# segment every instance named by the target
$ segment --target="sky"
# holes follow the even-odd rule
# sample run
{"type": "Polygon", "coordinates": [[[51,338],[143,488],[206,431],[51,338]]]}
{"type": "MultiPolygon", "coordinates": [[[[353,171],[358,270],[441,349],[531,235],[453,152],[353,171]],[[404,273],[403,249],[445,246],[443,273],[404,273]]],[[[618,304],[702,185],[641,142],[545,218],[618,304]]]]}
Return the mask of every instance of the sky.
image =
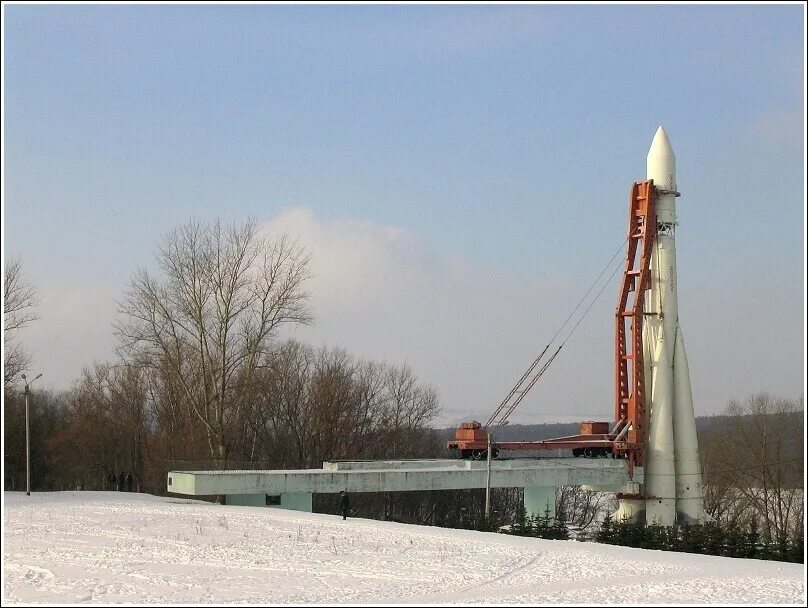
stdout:
{"type": "MultiPolygon", "coordinates": [[[[137,267],[152,268],[160,236],[192,219],[258,220],[267,231],[293,234],[312,252],[311,302],[317,322],[284,333],[314,345],[340,346],[361,357],[408,365],[441,395],[440,425],[488,416],[567,316],[625,237],[629,187],[645,177],[645,158],[656,128],[664,124],[677,156],[679,312],[689,356],[696,414],[713,414],[759,390],[795,399],[804,394],[805,164],[804,6],[789,5],[237,6],[3,5],[3,255],[21,258],[26,276],[40,290],[39,320],[19,334],[47,388],[68,388],[87,364],[115,357],[114,323],[120,296],[137,267]]],[[[513,419],[525,423],[610,417],[613,410],[613,338],[617,280],[612,281],[513,419]]]]}

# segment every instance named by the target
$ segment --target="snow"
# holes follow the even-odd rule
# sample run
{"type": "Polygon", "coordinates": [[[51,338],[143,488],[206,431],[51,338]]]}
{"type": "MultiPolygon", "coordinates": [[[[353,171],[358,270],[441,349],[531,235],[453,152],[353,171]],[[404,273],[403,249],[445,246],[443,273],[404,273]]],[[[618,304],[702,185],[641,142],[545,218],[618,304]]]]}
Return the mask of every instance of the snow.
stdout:
{"type": "Polygon", "coordinates": [[[305,603],[531,604],[564,603],[607,604],[732,603],[806,603],[803,565],[645,550],[577,542],[519,538],[506,535],[408,525],[256,507],[221,506],[191,500],[112,492],[5,493],[4,497],[3,598],[5,602],[196,603],[300,604],[305,603]]]}

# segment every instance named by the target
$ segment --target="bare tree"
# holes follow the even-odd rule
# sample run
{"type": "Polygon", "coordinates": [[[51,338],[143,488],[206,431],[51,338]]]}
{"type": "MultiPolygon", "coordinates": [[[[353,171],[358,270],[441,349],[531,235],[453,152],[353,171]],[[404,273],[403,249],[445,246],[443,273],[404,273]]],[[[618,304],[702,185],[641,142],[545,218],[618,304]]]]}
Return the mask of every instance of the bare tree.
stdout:
{"type": "Polygon", "coordinates": [[[308,323],[312,320],[306,288],[309,258],[300,246],[285,236],[272,240],[261,235],[254,221],[239,225],[223,225],[218,221],[211,225],[192,222],[168,234],[155,255],[162,275],[156,278],[145,270],[136,271],[120,305],[121,320],[116,327],[123,351],[140,364],[158,369],[179,388],[189,414],[196,417],[205,428],[211,455],[225,468],[233,433],[243,419],[243,411],[253,393],[256,371],[269,350],[271,337],[280,326],[290,323],[308,323]]]}
{"type": "Polygon", "coordinates": [[[556,488],[556,511],[564,516],[565,521],[576,526],[585,532],[593,524],[598,525],[606,514],[616,509],[615,501],[612,494],[605,492],[586,489],[580,486],[561,486],[556,488]]]}
{"type": "MultiPolygon", "coordinates": [[[[386,399],[385,388],[385,366],[381,363],[370,361],[360,361],[355,368],[355,398],[353,403],[352,422],[346,430],[345,437],[349,445],[353,446],[354,450],[362,449],[366,457],[373,457],[383,451],[376,438],[380,433],[386,399]]],[[[355,452],[349,456],[356,457],[360,454],[355,452]]]]}
{"type": "Polygon", "coordinates": [[[305,467],[311,457],[310,449],[310,435],[314,417],[312,404],[308,396],[311,371],[314,364],[314,352],[311,347],[289,340],[278,346],[267,358],[260,374],[256,397],[250,412],[251,437],[249,454],[250,460],[255,460],[257,453],[281,467],[305,467]],[[256,450],[259,445],[262,449],[256,450]]]}
{"type": "Polygon", "coordinates": [[[38,291],[35,285],[26,281],[23,276],[21,260],[13,259],[7,259],[4,270],[4,298],[3,305],[5,334],[4,339],[4,387],[8,387],[16,376],[28,366],[30,357],[19,343],[11,343],[17,332],[38,318],[35,309],[39,302],[38,291]]]}
{"type": "Polygon", "coordinates": [[[763,537],[767,540],[783,539],[793,532],[797,521],[802,519],[802,500],[804,488],[803,449],[804,410],[802,403],[761,393],[752,396],[742,403],[734,401],[727,408],[728,423],[717,428],[708,434],[705,441],[706,489],[705,505],[709,513],[719,520],[746,526],[753,517],[760,524],[763,537]]]}
{"type": "Polygon", "coordinates": [[[411,457],[423,447],[414,440],[424,436],[422,432],[433,421],[439,410],[439,402],[437,390],[433,387],[419,385],[413,370],[407,365],[399,367],[388,367],[385,379],[386,397],[381,416],[381,426],[386,437],[385,445],[390,452],[383,456],[395,458],[411,457]]]}
{"type": "Polygon", "coordinates": [[[424,454],[433,455],[438,444],[429,425],[438,411],[437,394],[433,388],[421,385],[410,368],[394,368],[378,362],[358,360],[339,348],[313,348],[291,340],[277,346],[266,359],[258,375],[259,381],[246,421],[246,431],[242,435],[248,438],[242,452],[250,462],[262,457],[274,466],[289,467],[319,466],[324,459],[412,457],[424,454]]]}
{"type": "Polygon", "coordinates": [[[67,397],[59,430],[52,437],[50,442],[55,458],[55,470],[63,481],[68,481],[71,488],[79,483],[86,489],[103,489],[110,470],[131,472],[138,486],[142,484],[144,467],[146,438],[150,424],[149,399],[147,369],[124,365],[112,365],[105,363],[96,363],[85,368],[67,397]]]}

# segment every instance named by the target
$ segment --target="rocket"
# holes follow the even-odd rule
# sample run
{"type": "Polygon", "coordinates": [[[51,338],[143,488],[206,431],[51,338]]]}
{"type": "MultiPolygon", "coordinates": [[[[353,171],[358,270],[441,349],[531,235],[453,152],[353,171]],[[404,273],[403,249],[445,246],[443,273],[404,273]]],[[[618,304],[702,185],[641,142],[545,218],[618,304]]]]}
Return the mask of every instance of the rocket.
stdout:
{"type": "Polygon", "coordinates": [[[695,524],[704,522],[703,490],[690,377],[683,336],[679,321],[678,309],[675,235],[677,223],[676,199],[679,195],[676,182],[676,158],[665,130],[660,126],[655,135],[647,157],[647,180],[653,180],[656,191],[657,234],[652,247],[650,287],[645,295],[645,320],[643,327],[644,370],[649,408],[649,423],[644,474],[645,522],[669,526],[675,523],[695,524]]]}

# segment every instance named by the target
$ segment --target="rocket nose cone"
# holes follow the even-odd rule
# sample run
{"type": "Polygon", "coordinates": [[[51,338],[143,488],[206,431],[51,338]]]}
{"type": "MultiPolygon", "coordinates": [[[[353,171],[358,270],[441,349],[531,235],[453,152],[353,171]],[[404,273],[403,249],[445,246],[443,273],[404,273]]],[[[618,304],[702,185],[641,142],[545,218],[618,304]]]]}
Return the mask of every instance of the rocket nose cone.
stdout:
{"type": "Polygon", "coordinates": [[[649,150],[648,155],[649,158],[656,155],[663,156],[670,156],[675,157],[671,144],[666,132],[662,126],[660,126],[656,132],[649,150]]]}
{"type": "Polygon", "coordinates": [[[653,180],[656,186],[665,190],[676,191],[676,158],[666,132],[660,125],[655,135],[647,156],[647,179],[653,180]]]}

